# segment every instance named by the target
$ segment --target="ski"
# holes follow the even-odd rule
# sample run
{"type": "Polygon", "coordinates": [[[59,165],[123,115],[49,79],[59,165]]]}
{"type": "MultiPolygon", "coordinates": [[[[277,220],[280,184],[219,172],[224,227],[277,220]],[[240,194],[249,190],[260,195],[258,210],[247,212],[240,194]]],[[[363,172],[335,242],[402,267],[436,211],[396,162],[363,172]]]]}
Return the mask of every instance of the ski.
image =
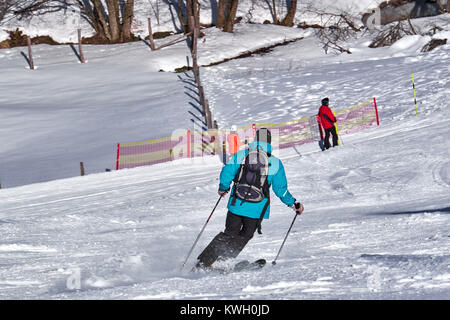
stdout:
{"type": "Polygon", "coordinates": [[[211,272],[217,272],[221,274],[230,274],[230,273],[246,271],[258,270],[264,267],[267,263],[265,259],[259,259],[252,262],[248,260],[242,260],[235,264],[230,268],[215,267],[205,268],[204,269],[196,267],[193,267],[191,271],[196,272],[201,270],[206,273],[211,272]]]}
{"type": "Polygon", "coordinates": [[[238,272],[250,270],[257,270],[263,268],[266,264],[266,260],[264,259],[258,259],[257,261],[251,262],[247,260],[239,261],[241,262],[236,263],[231,271],[232,272],[238,272]]]}

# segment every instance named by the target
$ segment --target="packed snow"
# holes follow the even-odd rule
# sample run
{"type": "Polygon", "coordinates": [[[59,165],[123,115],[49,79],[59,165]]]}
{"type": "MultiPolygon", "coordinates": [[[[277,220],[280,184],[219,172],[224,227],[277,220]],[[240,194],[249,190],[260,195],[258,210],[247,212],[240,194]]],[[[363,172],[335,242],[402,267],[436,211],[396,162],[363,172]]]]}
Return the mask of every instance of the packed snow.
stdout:
{"type": "MultiPolygon", "coordinates": [[[[271,218],[263,223],[263,235],[256,234],[236,260],[266,258],[269,263],[263,270],[226,274],[190,272],[196,256],[224,226],[226,212],[225,201],[220,203],[185,268],[180,270],[184,259],[217,200],[218,177],[223,164],[218,157],[187,159],[146,167],[108,172],[104,168],[114,168],[116,143],[168,136],[176,129],[191,129],[198,125],[198,103],[189,85],[191,73],[172,73],[174,69],[188,64],[189,51],[184,41],[152,53],[145,42],[106,46],[85,46],[86,64],[80,64],[70,46],[33,46],[37,70],[30,70],[22,53],[26,48],[0,49],[1,87],[0,107],[1,125],[0,210],[0,299],[450,299],[450,104],[450,45],[441,46],[428,53],[419,52],[430,36],[407,36],[390,47],[369,49],[370,33],[347,44],[354,54],[325,54],[313,31],[256,24],[240,24],[232,36],[210,29],[205,30],[205,41],[199,43],[199,63],[205,65],[286,40],[298,39],[288,45],[277,47],[268,53],[201,68],[201,75],[213,114],[222,128],[253,123],[274,123],[316,114],[322,97],[328,96],[337,109],[344,109],[376,96],[380,114],[380,126],[341,137],[341,146],[322,152],[316,143],[279,151],[277,155],[283,160],[291,193],[305,206],[305,211],[297,220],[276,265],[271,266],[295,213],[272,195],[271,218]],[[418,116],[415,111],[411,79],[412,72],[416,82],[418,116]],[[88,175],[79,178],[79,161],[84,161],[88,175]]],[[[432,21],[449,26],[449,14],[412,22],[424,25],[432,21]]]]}

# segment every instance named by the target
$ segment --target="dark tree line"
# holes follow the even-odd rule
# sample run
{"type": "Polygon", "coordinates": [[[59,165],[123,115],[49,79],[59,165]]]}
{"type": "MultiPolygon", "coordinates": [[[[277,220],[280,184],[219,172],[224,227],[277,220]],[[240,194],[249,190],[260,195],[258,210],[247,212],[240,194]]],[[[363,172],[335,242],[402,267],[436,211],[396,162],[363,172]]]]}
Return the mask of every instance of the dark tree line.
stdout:
{"type": "MultiPolygon", "coordinates": [[[[135,39],[132,30],[132,23],[134,16],[135,0],[0,0],[0,21],[7,12],[12,12],[16,17],[21,18],[69,8],[75,8],[79,9],[82,15],[91,25],[95,31],[99,41],[108,43],[126,42],[135,39]]],[[[200,24],[200,5],[199,0],[161,0],[163,4],[174,7],[176,7],[178,18],[185,34],[192,32],[194,27],[191,22],[193,17],[197,28],[200,24]]],[[[217,18],[214,25],[225,32],[233,32],[240,0],[216,0],[215,15],[217,18]]],[[[274,23],[287,26],[293,26],[295,15],[297,8],[297,0],[283,0],[288,9],[285,17],[279,20],[276,11],[276,0],[272,0],[274,23]]],[[[158,7],[160,6],[159,0],[156,0],[158,7]]],[[[149,5],[153,6],[153,2],[149,2],[149,5]]],[[[264,0],[270,5],[269,0],[264,0]]]]}

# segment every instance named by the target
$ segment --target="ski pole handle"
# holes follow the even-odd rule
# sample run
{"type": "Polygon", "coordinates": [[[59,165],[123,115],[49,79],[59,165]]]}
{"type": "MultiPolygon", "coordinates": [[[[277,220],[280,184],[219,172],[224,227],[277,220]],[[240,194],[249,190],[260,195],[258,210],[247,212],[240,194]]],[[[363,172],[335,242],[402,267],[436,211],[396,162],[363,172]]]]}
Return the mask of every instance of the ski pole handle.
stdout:
{"type": "Polygon", "coordinates": [[[202,228],[190,250],[186,258],[181,267],[181,271],[183,269],[189,258],[192,252],[198,241],[205,229],[215,210],[219,203],[222,198],[222,196],[220,196],[213,209],[205,223],[202,228]]]}
{"type": "Polygon", "coordinates": [[[298,215],[303,214],[301,213],[305,210],[304,209],[303,205],[299,202],[295,202],[294,204],[295,210],[298,215]]]}

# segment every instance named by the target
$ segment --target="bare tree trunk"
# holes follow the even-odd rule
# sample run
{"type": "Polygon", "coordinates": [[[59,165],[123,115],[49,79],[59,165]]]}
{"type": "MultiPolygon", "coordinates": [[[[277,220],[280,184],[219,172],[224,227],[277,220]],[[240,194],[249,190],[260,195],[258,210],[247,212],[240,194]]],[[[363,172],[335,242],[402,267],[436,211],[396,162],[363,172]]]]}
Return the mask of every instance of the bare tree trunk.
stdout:
{"type": "Polygon", "coordinates": [[[109,21],[109,25],[111,37],[111,41],[115,42],[119,41],[120,37],[120,26],[119,9],[117,1],[113,0],[106,0],[109,21]]]}
{"type": "Polygon", "coordinates": [[[94,8],[94,17],[99,21],[99,25],[101,26],[102,31],[99,35],[108,40],[111,40],[111,33],[110,35],[107,19],[104,15],[102,5],[100,0],[92,0],[94,8]]]}
{"type": "Polygon", "coordinates": [[[450,13],[450,0],[447,0],[447,13],[450,13]]]}
{"type": "Polygon", "coordinates": [[[132,37],[131,29],[134,16],[134,0],[127,0],[124,14],[123,18],[123,22],[121,36],[121,40],[123,41],[127,41],[131,39],[132,37]]]}
{"type": "Polygon", "coordinates": [[[217,22],[216,27],[222,29],[225,25],[225,20],[226,16],[225,12],[227,0],[219,0],[217,12],[217,22]]]}
{"type": "Polygon", "coordinates": [[[199,25],[199,16],[200,8],[199,4],[197,0],[185,0],[185,2],[182,0],[178,0],[178,14],[179,20],[183,28],[184,32],[185,35],[193,32],[194,26],[194,25],[198,25],[199,25]],[[193,26],[193,23],[192,25],[190,17],[195,17],[195,22],[193,26]],[[184,7],[186,9],[187,17],[184,17],[183,12],[184,7]]]}
{"type": "Polygon", "coordinates": [[[183,16],[183,5],[182,7],[183,0],[178,0],[178,5],[180,21],[183,26],[184,32],[185,34],[194,33],[194,28],[199,27],[200,23],[200,5],[197,0],[186,0],[185,5],[187,15],[186,20],[183,16]]]}
{"type": "Polygon", "coordinates": [[[279,24],[278,16],[277,15],[276,4],[276,0],[272,0],[273,14],[274,25],[275,24],[279,24]]]}
{"type": "Polygon", "coordinates": [[[237,13],[238,3],[239,5],[239,0],[230,0],[231,2],[229,5],[228,10],[228,14],[227,16],[225,25],[223,30],[226,32],[233,32],[235,18],[237,13]]]}
{"type": "Polygon", "coordinates": [[[177,14],[181,25],[185,34],[187,33],[188,26],[189,22],[183,18],[183,0],[178,0],[177,3],[177,14]]]}
{"type": "Polygon", "coordinates": [[[148,18],[148,25],[149,35],[149,39],[151,50],[155,50],[156,49],[154,41],[152,29],[151,22],[151,18],[148,18]]]}
{"type": "Polygon", "coordinates": [[[291,0],[289,9],[285,17],[282,21],[281,23],[283,26],[287,26],[292,27],[294,24],[294,20],[297,8],[297,0],[291,0]]]}
{"type": "Polygon", "coordinates": [[[195,20],[195,24],[198,29],[200,28],[200,12],[201,6],[198,0],[194,0],[193,7],[193,12],[195,20]]]}
{"type": "Polygon", "coordinates": [[[196,24],[197,23],[196,14],[196,4],[197,4],[195,0],[186,0],[187,18],[188,24],[188,28],[189,29],[185,30],[186,33],[193,32],[196,24]],[[193,20],[190,18],[193,17],[193,20]],[[195,5],[195,9],[194,7],[195,5]]]}

